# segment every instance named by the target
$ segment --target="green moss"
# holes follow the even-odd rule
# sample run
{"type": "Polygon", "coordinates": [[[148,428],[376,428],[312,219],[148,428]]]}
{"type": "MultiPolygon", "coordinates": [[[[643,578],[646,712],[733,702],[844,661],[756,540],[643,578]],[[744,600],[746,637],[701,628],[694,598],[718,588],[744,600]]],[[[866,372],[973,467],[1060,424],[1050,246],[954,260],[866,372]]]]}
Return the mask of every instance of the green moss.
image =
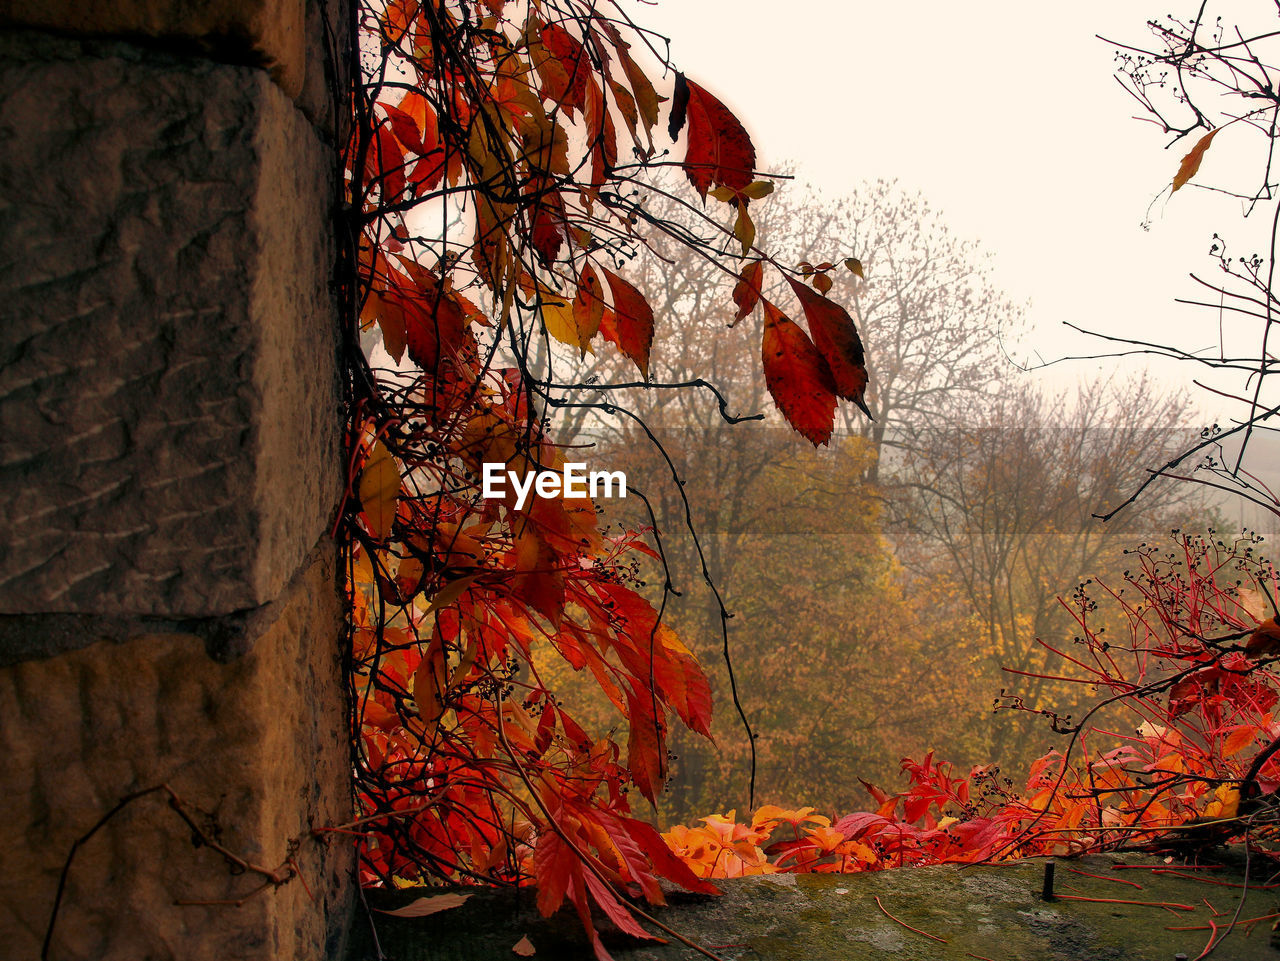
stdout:
{"type": "MultiPolygon", "coordinates": [[[[1203,925],[1211,915],[1200,899],[1207,897],[1219,912],[1234,912],[1241,890],[1205,882],[1147,870],[1112,870],[1117,858],[1101,857],[1057,863],[1058,892],[1090,898],[1175,902],[1199,907],[1176,916],[1159,907],[1062,900],[1050,904],[1039,900],[1043,861],[996,867],[904,869],[873,874],[761,877],[722,882],[723,899],[687,900],[653,912],[666,923],[729,961],[952,961],[975,955],[1009,961],[1168,961],[1180,952],[1195,958],[1208,940],[1208,931],[1167,931],[1166,927],[1203,925]],[[947,940],[945,945],[908,930],[904,924],[947,940]],[[903,924],[889,919],[876,904],[876,896],[903,924]],[[1142,884],[1140,890],[1118,880],[1142,884]]],[[[548,920],[538,917],[528,892],[481,891],[460,909],[412,922],[381,917],[377,923],[385,954],[396,961],[513,961],[513,944],[526,933],[537,947],[536,961],[588,961],[592,955],[570,910],[548,920]]],[[[616,934],[605,941],[617,961],[662,961],[692,957],[683,945],[635,942],[616,934]]],[[[1215,956],[1241,961],[1276,961],[1264,929],[1248,937],[1237,931],[1215,956]]],[[[1258,916],[1275,911],[1277,898],[1271,892],[1250,891],[1241,916],[1258,916]]],[[[369,937],[358,928],[349,961],[366,961],[374,957],[369,937]]],[[[413,900],[412,892],[376,893],[382,906],[413,900]]],[[[1241,882],[1238,865],[1211,873],[1213,881],[1241,882]]],[[[1147,860],[1163,870],[1177,869],[1147,860]]]]}

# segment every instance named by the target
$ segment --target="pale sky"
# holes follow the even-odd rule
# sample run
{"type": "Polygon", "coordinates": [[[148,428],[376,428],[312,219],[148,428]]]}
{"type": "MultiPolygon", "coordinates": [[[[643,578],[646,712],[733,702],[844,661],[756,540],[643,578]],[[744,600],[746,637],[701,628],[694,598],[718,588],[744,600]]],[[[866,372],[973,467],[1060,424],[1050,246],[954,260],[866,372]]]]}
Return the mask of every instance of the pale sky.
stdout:
{"type": "MultiPolygon", "coordinates": [[[[997,281],[1018,301],[1031,301],[1032,344],[1045,358],[1105,349],[1100,342],[1075,335],[1061,326],[1067,320],[1113,333],[1168,340],[1174,331],[1185,348],[1217,344],[1216,317],[1171,303],[1174,296],[1196,293],[1189,270],[1212,278],[1217,268],[1205,257],[1213,230],[1236,233],[1247,247],[1238,202],[1189,188],[1155,204],[1150,232],[1139,227],[1153,198],[1168,185],[1193,140],[1165,150],[1166,138],[1155,126],[1132,119],[1138,105],[1114,81],[1113,49],[1094,34],[1141,44],[1150,38],[1144,20],[1170,12],[1194,13],[1191,0],[1083,0],[1067,5],[1011,0],[975,3],[929,0],[901,4],[818,0],[796,5],[730,0],[666,0],[629,6],[637,22],[671,37],[673,62],[735,109],[753,136],[763,168],[790,158],[823,193],[840,194],[877,177],[896,178],[909,190],[920,189],[958,235],[979,240],[994,256],[997,281]]],[[[1206,156],[1198,179],[1213,179],[1233,157],[1224,136],[1206,156]]],[[[1233,18],[1253,3],[1210,3],[1210,14],[1233,18]]],[[[1054,374],[1069,380],[1099,367],[1091,363],[1054,374]]]]}

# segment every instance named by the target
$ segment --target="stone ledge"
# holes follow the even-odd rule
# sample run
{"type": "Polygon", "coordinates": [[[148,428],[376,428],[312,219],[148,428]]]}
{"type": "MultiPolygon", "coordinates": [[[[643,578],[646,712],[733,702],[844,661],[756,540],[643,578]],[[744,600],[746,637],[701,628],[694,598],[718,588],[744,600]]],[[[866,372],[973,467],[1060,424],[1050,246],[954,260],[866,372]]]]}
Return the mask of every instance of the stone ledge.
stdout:
{"type": "Polygon", "coordinates": [[[0,305],[0,500],[7,504],[8,538],[0,547],[0,613],[80,613],[203,618],[261,606],[275,598],[331,521],[340,491],[336,328],[331,293],[330,199],[334,157],[293,105],[259,70],[195,61],[167,63],[122,44],[87,44],[37,35],[0,38],[0,305]]]}

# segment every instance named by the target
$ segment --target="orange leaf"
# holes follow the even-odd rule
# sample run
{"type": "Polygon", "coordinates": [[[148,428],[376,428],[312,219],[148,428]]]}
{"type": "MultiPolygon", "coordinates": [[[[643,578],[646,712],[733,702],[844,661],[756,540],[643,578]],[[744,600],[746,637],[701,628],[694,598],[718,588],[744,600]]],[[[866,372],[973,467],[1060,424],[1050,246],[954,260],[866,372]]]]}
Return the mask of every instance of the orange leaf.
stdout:
{"type": "Polygon", "coordinates": [[[1215,136],[1223,128],[1219,127],[1210,131],[1200,139],[1182,160],[1179,168],[1173,180],[1171,193],[1177,191],[1189,181],[1198,171],[1205,153],[1215,136]]]}
{"type": "Polygon", "coordinates": [[[711,185],[725,186],[741,192],[752,183],[756,157],[754,147],[747,132],[735,115],[721,101],[677,71],[669,125],[670,136],[674,141],[687,122],[687,148],[683,166],[690,181],[704,200],[711,185]]]}
{"type": "Polygon", "coordinates": [[[1253,725],[1243,725],[1236,728],[1226,739],[1222,748],[1222,758],[1229,758],[1239,753],[1254,741],[1258,729],[1253,725]]]}
{"type": "Polygon", "coordinates": [[[532,957],[536,952],[535,948],[527,935],[525,935],[513,946],[512,951],[517,955],[523,957],[532,957]]]}
{"type": "Polygon", "coordinates": [[[767,388],[782,414],[794,428],[816,446],[827,444],[833,429],[836,404],[836,386],[829,366],[807,335],[768,300],[762,300],[765,312],[765,322],[762,345],[762,358],[767,388]]]}
{"type": "Polygon", "coordinates": [[[800,301],[815,345],[827,362],[834,377],[837,396],[851,400],[869,415],[864,399],[867,379],[863,347],[852,318],[844,308],[792,278],[787,279],[800,301]]]}

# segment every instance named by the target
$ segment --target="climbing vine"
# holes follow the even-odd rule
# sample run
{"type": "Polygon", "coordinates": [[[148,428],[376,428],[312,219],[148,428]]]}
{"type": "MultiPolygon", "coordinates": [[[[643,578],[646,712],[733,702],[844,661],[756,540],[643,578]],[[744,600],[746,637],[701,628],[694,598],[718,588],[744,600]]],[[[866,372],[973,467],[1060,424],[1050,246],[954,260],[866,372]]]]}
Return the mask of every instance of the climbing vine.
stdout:
{"type": "Polygon", "coordinates": [[[770,392],[783,416],[815,445],[828,442],[841,399],[861,406],[866,379],[861,342],[847,311],[825,296],[831,263],[805,273],[781,266],[756,245],[750,209],[774,188],[755,171],[755,148],[737,117],[704,86],[670,70],[662,41],[633,24],[622,7],[565,0],[398,2],[359,5],[352,33],[356,86],[346,162],[345,302],[359,329],[349,330],[349,484],[340,523],[346,554],[361,881],[388,885],[432,879],[520,884],[537,880],[539,909],[549,914],[568,898],[603,956],[591,916],[593,905],[629,934],[646,936],[624,895],[661,902],[660,877],[697,891],[713,891],[634,809],[657,798],[667,774],[667,727],[676,721],[709,736],[712,693],[696,655],[662,620],[671,591],[657,530],[609,527],[588,496],[517,496],[510,488],[536,474],[561,473],[579,456],[556,441],[556,411],[587,408],[597,417],[631,417],[601,385],[576,384],[560,375],[566,355],[618,350],[650,389],[712,391],[712,383],[665,384],[648,381],[650,353],[676,317],[656,317],[626,268],[659,235],[675,238],[726,272],[726,322],[762,308],[766,321],[759,349],[770,392]],[[575,721],[571,693],[551,689],[537,671],[535,653],[550,650],[600,687],[616,710],[622,734],[588,730],[575,721]],[[760,294],[766,269],[786,275],[809,332],[760,294]],[[697,212],[697,234],[651,213],[649,201],[659,195],[697,212]],[[681,169],[691,190],[673,195],[654,172],[681,169]],[[484,497],[486,467],[513,482],[498,496],[484,497]]]}

